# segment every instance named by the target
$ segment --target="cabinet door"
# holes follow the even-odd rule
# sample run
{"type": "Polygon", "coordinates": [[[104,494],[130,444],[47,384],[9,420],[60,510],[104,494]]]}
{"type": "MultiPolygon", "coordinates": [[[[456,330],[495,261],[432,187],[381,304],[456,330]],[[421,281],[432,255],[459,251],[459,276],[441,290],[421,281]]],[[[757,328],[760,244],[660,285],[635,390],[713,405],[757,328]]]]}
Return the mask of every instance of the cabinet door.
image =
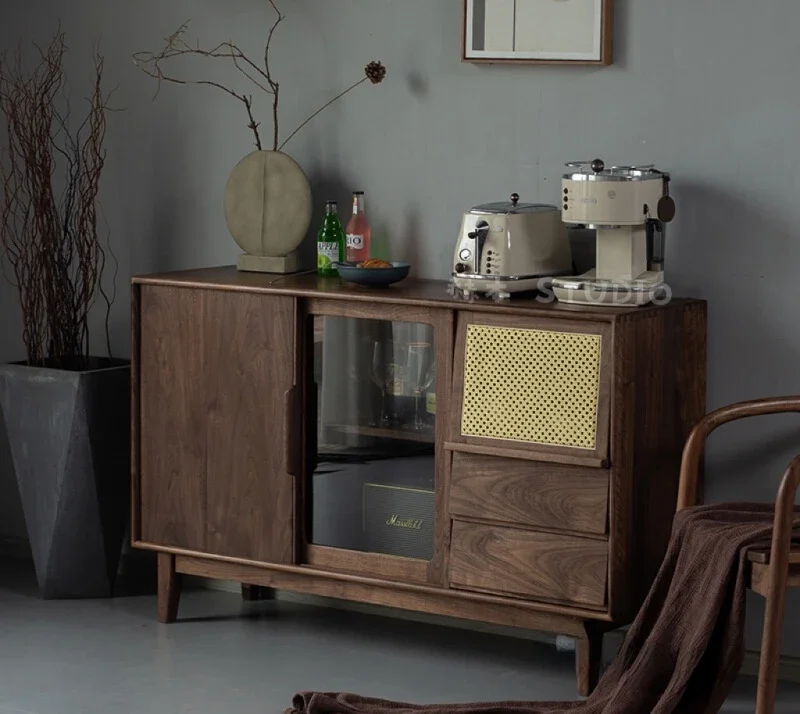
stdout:
{"type": "Polygon", "coordinates": [[[287,454],[302,452],[299,444],[288,450],[289,442],[302,438],[293,409],[286,408],[293,403],[296,383],[297,307],[295,298],[211,290],[142,286],[139,361],[140,389],[141,538],[146,542],[265,562],[292,563],[294,550],[294,467],[287,463],[287,454]]]}
{"type": "Polygon", "coordinates": [[[605,461],[608,455],[612,351],[611,324],[561,320],[543,320],[505,316],[491,316],[466,312],[459,315],[454,378],[454,398],[456,407],[451,425],[451,442],[506,451],[509,455],[538,454],[588,464],[605,461]]]}
{"type": "Polygon", "coordinates": [[[451,311],[411,307],[347,305],[332,301],[314,301],[307,325],[309,332],[309,377],[316,406],[308,404],[317,417],[310,430],[314,460],[305,483],[305,562],[313,566],[426,583],[445,583],[444,563],[450,523],[444,506],[446,462],[443,424],[447,413],[452,360],[452,315],[451,311]]]}
{"type": "Polygon", "coordinates": [[[140,539],[148,543],[203,551],[206,543],[205,436],[205,375],[202,336],[204,324],[202,291],[184,289],[141,286],[139,303],[139,345],[134,354],[135,372],[138,376],[138,394],[134,394],[134,403],[138,405],[138,424],[133,425],[139,435],[139,486],[138,503],[140,514],[140,539]]]}
{"type": "Polygon", "coordinates": [[[204,339],[207,381],[207,446],[206,465],[208,529],[208,552],[266,562],[292,563],[294,559],[294,478],[289,472],[298,469],[287,462],[289,441],[294,453],[300,453],[301,430],[293,408],[298,325],[296,300],[290,297],[210,291],[206,298],[204,339]]]}

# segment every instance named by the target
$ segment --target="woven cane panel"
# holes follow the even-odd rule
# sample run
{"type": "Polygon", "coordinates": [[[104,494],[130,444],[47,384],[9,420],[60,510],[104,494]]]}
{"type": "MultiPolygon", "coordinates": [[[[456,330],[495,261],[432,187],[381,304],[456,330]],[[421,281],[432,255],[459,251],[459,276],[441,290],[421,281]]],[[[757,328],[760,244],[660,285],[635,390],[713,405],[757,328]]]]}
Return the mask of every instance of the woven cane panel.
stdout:
{"type": "Polygon", "coordinates": [[[467,330],[461,435],[587,449],[595,449],[599,392],[601,347],[601,335],[470,325],[467,330]]]}

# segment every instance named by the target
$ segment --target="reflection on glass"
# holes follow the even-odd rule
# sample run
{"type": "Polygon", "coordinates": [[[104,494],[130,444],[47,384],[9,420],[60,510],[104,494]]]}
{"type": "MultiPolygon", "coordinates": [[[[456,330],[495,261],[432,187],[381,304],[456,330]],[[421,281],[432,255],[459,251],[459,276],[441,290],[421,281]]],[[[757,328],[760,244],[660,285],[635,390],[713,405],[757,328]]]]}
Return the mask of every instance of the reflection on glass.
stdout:
{"type": "Polygon", "coordinates": [[[407,349],[407,376],[414,395],[414,418],[412,426],[417,431],[422,431],[425,427],[420,414],[420,402],[421,398],[431,384],[434,376],[434,356],[430,343],[411,343],[407,349]]]}
{"type": "Polygon", "coordinates": [[[314,318],[314,376],[318,389],[317,467],[310,477],[310,497],[309,542],[339,548],[429,560],[433,553],[434,486],[435,350],[433,329],[430,325],[320,316],[314,318]]]}
{"type": "Polygon", "coordinates": [[[378,425],[387,427],[392,425],[393,419],[388,413],[386,404],[388,395],[392,396],[403,390],[402,386],[405,376],[405,366],[403,362],[403,352],[407,350],[406,346],[382,341],[375,341],[373,345],[372,366],[371,374],[373,380],[380,390],[381,394],[381,414],[378,425]]]}

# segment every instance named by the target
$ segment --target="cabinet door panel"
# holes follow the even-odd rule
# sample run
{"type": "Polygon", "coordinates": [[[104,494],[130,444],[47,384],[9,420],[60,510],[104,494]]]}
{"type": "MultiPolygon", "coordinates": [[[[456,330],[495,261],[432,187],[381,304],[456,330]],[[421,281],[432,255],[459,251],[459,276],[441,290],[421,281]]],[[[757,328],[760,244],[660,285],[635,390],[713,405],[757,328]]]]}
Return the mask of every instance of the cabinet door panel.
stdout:
{"type": "Polygon", "coordinates": [[[459,315],[453,395],[456,404],[451,425],[451,442],[492,448],[555,454],[605,461],[608,457],[611,377],[612,332],[609,324],[552,320],[524,319],[499,315],[486,315],[466,312],[459,315]]]}
{"type": "Polygon", "coordinates": [[[139,394],[140,503],[141,537],[144,542],[202,551],[206,546],[205,425],[205,381],[203,353],[199,347],[204,325],[202,292],[180,288],[142,286],[140,298],[140,337],[138,354],[139,394]]]}
{"type": "Polygon", "coordinates": [[[210,291],[206,298],[206,330],[205,337],[206,387],[208,395],[207,472],[208,551],[217,554],[268,562],[293,563],[294,525],[294,483],[284,462],[285,439],[301,439],[300,431],[286,433],[294,427],[287,418],[285,394],[295,385],[295,347],[297,335],[297,314],[295,298],[217,291],[210,291]]]}
{"type": "Polygon", "coordinates": [[[294,559],[294,483],[285,460],[302,452],[302,434],[294,410],[287,410],[287,395],[296,394],[297,301],[293,298],[225,291],[145,285],[141,287],[138,355],[140,480],[139,485],[140,536],[143,542],[266,562],[291,563],[294,559]]]}

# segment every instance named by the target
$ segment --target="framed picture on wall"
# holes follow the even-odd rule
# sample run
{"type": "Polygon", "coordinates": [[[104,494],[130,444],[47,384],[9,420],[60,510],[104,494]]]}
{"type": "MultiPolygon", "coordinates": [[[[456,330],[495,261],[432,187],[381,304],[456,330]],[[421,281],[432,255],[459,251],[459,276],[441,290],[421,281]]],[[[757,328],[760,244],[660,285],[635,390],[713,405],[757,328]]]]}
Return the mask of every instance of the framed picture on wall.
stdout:
{"type": "Polygon", "coordinates": [[[463,60],[469,62],[491,62],[610,65],[612,61],[613,0],[464,0],[463,60]]]}

